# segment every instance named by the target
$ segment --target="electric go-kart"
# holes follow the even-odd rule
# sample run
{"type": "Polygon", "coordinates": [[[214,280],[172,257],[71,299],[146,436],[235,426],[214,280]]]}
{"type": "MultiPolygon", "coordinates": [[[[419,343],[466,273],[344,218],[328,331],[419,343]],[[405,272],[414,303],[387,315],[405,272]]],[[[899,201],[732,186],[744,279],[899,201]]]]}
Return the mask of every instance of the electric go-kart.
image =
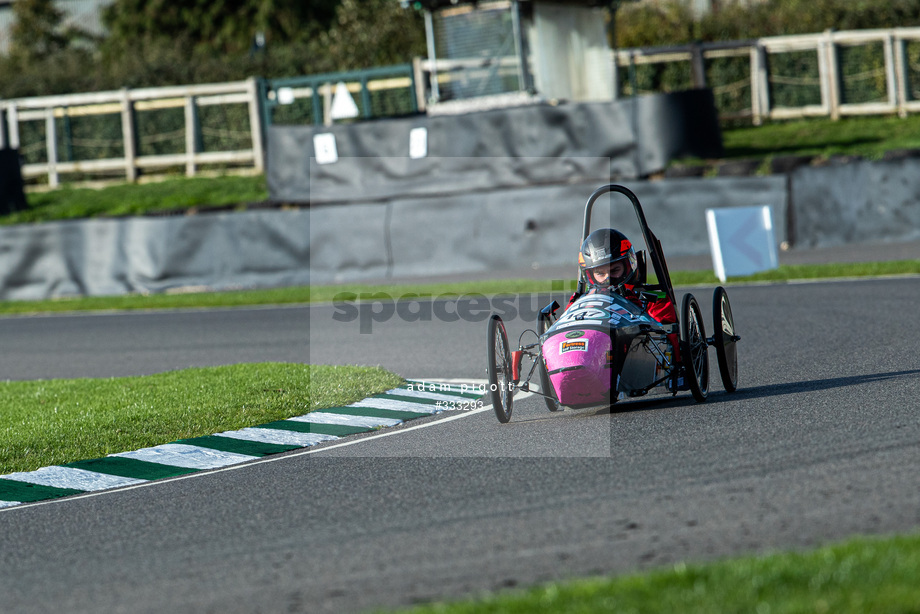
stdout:
{"type": "Polygon", "coordinates": [[[504,323],[499,315],[493,313],[488,324],[488,378],[492,404],[499,421],[505,423],[511,419],[514,393],[519,390],[540,395],[551,412],[564,407],[578,408],[614,403],[622,399],[642,396],[659,387],[664,394],[689,390],[697,402],[705,401],[709,392],[709,346],[715,347],[722,383],[727,392],[737,389],[737,336],[727,291],[720,286],[715,289],[713,297],[714,336],[707,338],[699,304],[691,293],[683,297],[677,323],[661,324],[646,312],[647,302],[664,296],[676,307],[675,295],[660,242],[649,228],[636,194],[623,186],[612,184],[598,188],[588,199],[585,209],[583,240],[589,236],[592,207],[600,196],[612,192],[626,196],[635,210],[648,253],[637,251],[637,271],[634,290],[636,302],[613,292],[584,293],[587,280],[580,269],[577,290],[581,296],[557,317],[559,305],[555,300],[541,310],[534,330],[527,330],[521,334],[517,351],[510,350],[504,323]],[[656,277],[655,283],[648,283],[647,268],[650,260],[656,277]],[[537,338],[534,343],[519,343],[528,333],[537,338]],[[532,388],[530,383],[535,374],[539,379],[539,390],[532,388]]]}

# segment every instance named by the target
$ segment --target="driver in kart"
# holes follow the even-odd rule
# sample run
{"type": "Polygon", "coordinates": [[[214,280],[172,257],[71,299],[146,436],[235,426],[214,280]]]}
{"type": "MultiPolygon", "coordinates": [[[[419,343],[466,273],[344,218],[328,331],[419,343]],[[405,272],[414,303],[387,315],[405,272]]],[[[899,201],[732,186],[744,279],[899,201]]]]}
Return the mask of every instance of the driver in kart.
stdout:
{"type": "MultiPolygon", "coordinates": [[[[637,259],[635,250],[630,240],[621,232],[610,228],[595,230],[584,241],[578,255],[579,268],[583,271],[587,284],[586,294],[603,293],[616,293],[643,309],[654,319],[663,324],[672,324],[678,322],[675,307],[666,295],[648,301],[636,291],[637,259]]],[[[671,333],[668,337],[677,352],[679,345],[676,333],[671,333]]],[[[566,308],[570,307],[582,294],[576,291],[572,296],[566,308]]]]}

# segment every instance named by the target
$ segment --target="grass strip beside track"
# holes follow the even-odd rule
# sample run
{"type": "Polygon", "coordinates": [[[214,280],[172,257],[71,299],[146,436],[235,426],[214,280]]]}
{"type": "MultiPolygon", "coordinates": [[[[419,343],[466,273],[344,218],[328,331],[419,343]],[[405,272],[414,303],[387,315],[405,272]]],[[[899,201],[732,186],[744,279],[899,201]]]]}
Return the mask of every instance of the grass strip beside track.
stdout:
{"type": "Polygon", "coordinates": [[[110,454],[267,423],[305,414],[315,409],[346,405],[400,385],[400,377],[379,368],[318,366],[286,363],[257,363],[181,370],[146,376],[96,379],[71,379],[0,382],[4,405],[0,418],[0,474],[37,469],[41,467],[103,457],[110,454]]]}
{"type": "Polygon", "coordinates": [[[706,564],[678,564],[670,568],[612,578],[595,578],[555,583],[528,590],[502,592],[475,600],[427,605],[403,611],[415,614],[541,614],[662,613],[703,614],[737,612],[781,614],[802,613],[861,614],[867,612],[901,613],[918,612],[920,585],[917,581],[917,571],[920,567],[920,534],[879,539],[859,538],[801,553],[793,552],[732,559],[706,564]]]}
{"type": "MultiPolygon", "coordinates": [[[[448,296],[572,292],[575,280],[487,280],[447,284],[305,286],[273,289],[191,293],[68,298],[33,301],[0,301],[0,313],[9,315],[82,311],[103,311],[202,308],[318,303],[340,300],[349,301],[379,297],[396,298],[407,296],[411,298],[448,296]]],[[[727,285],[735,283],[780,283],[799,280],[906,275],[920,275],[920,260],[865,263],[810,265],[784,265],[775,270],[744,277],[731,278],[727,285]]],[[[674,286],[716,285],[720,283],[711,271],[677,271],[671,273],[674,286]]]]}
{"type": "Polygon", "coordinates": [[[211,209],[218,207],[245,208],[247,203],[266,201],[268,197],[265,175],[252,176],[228,176],[213,178],[200,177],[192,178],[179,177],[167,180],[142,184],[121,184],[98,189],[66,186],[55,190],[40,192],[32,192],[27,195],[28,209],[0,217],[0,225],[5,225],[100,217],[120,217],[174,211],[185,212],[196,208],[211,209]]]}

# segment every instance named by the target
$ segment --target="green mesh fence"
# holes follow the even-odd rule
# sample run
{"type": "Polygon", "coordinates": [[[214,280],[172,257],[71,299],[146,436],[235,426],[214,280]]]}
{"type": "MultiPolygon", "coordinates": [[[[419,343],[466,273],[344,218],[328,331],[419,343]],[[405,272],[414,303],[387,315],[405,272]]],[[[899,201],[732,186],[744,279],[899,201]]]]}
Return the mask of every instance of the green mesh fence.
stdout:
{"type": "Polygon", "coordinates": [[[814,105],[818,105],[822,103],[818,58],[817,52],[812,50],[772,53],[767,55],[768,76],[771,107],[798,107],[814,105]]]}
{"type": "Polygon", "coordinates": [[[20,144],[19,151],[24,164],[36,164],[46,162],[48,157],[46,137],[46,126],[44,120],[38,120],[24,121],[20,120],[19,125],[19,132],[20,144]]]}
{"type": "MultiPolygon", "coordinates": [[[[56,117],[54,121],[55,127],[55,144],[58,161],[65,162],[123,157],[124,153],[121,132],[120,115],[84,115],[56,117]]],[[[21,121],[19,122],[20,153],[25,164],[40,164],[48,161],[47,134],[45,119],[21,121]]]]}
{"type": "Polygon", "coordinates": [[[908,101],[913,101],[920,100],[920,41],[907,41],[905,45],[905,51],[906,89],[908,101]]]}
{"type": "Polygon", "coordinates": [[[853,46],[838,46],[838,59],[841,76],[841,103],[855,103],[884,102],[888,100],[884,50],[884,45],[880,42],[853,46]]]}
{"type": "Polygon", "coordinates": [[[270,109],[270,123],[284,125],[307,125],[316,123],[321,120],[321,116],[315,116],[313,109],[313,102],[312,97],[308,98],[296,98],[292,103],[280,105],[273,105],[270,109]]]}
{"type": "Polygon", "coordinates": [[[60,161],[94,160],[124,157],[122,137],[121,114],[115,113],[98,115],[79,115],[60,120],[56,125],[56,131],[58,146],[58,156],[60,161]]]}
{"type": "Polygon", "coordinates": [[[366,70],[291,78],[266,80],[263,101],[265,124],[270,125],[290,125],[323,124],[327,102],[326,98],[332,96],[338,83],[345,83],[358,110],[358,118],[365,119],[405,115],[417,113],[416,85],[412,66],[407,64],[366,70]]]}
{"type": "Polygon", "coordinates": [[[735,57],[719,57],[705,60],[705,65],[707,84],[712,88],[717,108],[722,115],[728,117],[735,117],[750,113],[752,103],[751,94],[750,60],[748,56],[737,56],[735,57]]]}
{"type": "Polygon", "coordinates": [[[397,116],[410,114],[416,112],[416,101],[409,97],[414,95],[407,89],[381,89],[383,90],[370,91],[371,105],[372,111],[375,115],[386,116],[397,116]]]}
{"type": "Polygon", "coordinates": [[[252,132],[250,127],[249,110],[248,104],[242,103],[237,104],[215,105],[202,106],[198,110],[199,133],[198,151],[205,152],[234,151],[250,149],[252,145],[252,132]]]}
{"type": "Polygon", "coordinates": [[[689,61],[682,61],[678,62],[662,62],[643,64],[634,64],[618,68],[618,87],[622,95],[628,96],[679,91],[691,88],[692,84],[691,66],[689,61]]]}
{"type": "Polygon", "coordinates": [[[136,151],[139,156],[180,154],[185,152],[185,112],[183,107],[134,111],[135,127],[137,138],[137,147],[136,151]]]}

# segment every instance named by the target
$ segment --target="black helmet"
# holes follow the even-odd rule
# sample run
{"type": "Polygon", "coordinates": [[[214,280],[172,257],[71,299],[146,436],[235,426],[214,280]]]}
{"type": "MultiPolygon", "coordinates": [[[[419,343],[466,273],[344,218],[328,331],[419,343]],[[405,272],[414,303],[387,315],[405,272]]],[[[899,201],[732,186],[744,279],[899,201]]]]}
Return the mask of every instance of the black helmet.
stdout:
{"type": "Polygon", "coordinates": [[[637,260],[635,251],[629,239],[622,233],[613,229],[600,229],[591,233],[582,244],[579,254],[579,266],[584,273],[589,286],[603,288],[620,286],[634,277],[637,269],[637,260]],[[607,265],[611,265],[620,261],[624,264],[623,272],[615,277],[612,275],[600,281],[595,278],[594,269],[607,265]]]}

